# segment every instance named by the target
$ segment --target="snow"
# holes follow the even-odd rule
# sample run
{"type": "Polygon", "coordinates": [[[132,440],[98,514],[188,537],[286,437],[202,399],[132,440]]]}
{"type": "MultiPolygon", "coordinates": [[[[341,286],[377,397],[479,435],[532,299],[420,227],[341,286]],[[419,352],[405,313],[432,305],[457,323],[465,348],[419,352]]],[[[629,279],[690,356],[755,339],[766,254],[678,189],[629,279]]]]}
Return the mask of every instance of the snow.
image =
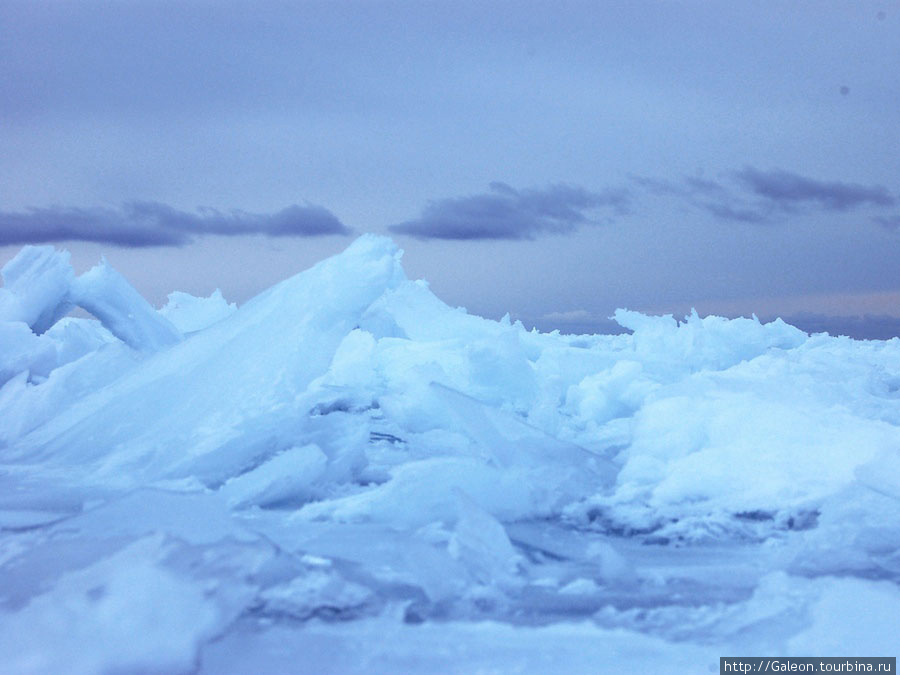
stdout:
{"type": "Polygon", "coordinates": [[[366,234],[343,252],[235,307],[217,291],[205,299],[177,292],[157,311],[105,262],[76,278],[64,251],[30,246],[4,267],[0,303],[0,671],[5,673],[552,672],[706,672],[725,654],[894,655],[900,630],[900,340],[862,342],[805,333],[784,323],[690,315],[683,322],[619,309],[614,316],[631,334],[583,336],[537,333],[507,319],[490,321],[443,304],[422,281],[407,280],[393,241],[366,234]],[[74,304],[92,313],[96,319],[63,317],[74,304]]]}

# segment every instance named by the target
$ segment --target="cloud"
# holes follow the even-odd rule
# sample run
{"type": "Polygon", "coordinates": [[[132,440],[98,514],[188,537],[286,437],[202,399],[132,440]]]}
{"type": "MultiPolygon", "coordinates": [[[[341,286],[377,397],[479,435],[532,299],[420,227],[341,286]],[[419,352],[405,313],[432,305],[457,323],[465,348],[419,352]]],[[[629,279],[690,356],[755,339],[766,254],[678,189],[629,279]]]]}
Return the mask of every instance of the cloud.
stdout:
{"type": "Polygon", "coordinates": [[[866,314],[854,316],[831,315],[808,312],[803,312],[783,317],[784,321],[809,333],[827,332],[833,336],[844,335],[855,339],[886,340],[900,335],[900,317],[880,314],[866,314]]]}
{"type": "Polygon", "coordinates": [[[693,207],[706,211],[719,219],[747,223],[762,223],[770,221],[772,206],[748,201],[720,182],[708,179],[695,177],[686,177],[680,182],[676,182],[643,176],[631,175],[630,180],[654,196],[673,195],[685,201],[693,207]]]}
{"type": "Polygon", "coordinates": [[[814,204],[825,210],[836,211],[845,211],[862,205],[883,206],[893,206],[897,201],[887,189],[881,186],[867,186],[855,183],[847,183],[835,181],[821,181],[783,170],[762,171],[751,167],[746,167],[734,175],[754,194],[787,209],[799,204],[814,204]]]}
{"type": "Polygon", "coordinates": [[[872,220],[888,230],[895,231],[900,231],[900,215],[891,215],[889,216],[875,216],[872,220]]]}
{"type": "Polygon", "coordinates": [[[124,247],[181,246],[192,242],[196,236],[211,234],[228,236],[252,234],[263,234],[267,236],[315,236],[331,234],[349,234],[350,230],[340,222],[336,216],[323,207],[312,205],[293,205],[272,214],[257,214],[236,210],[224,212],[216,209],[204,208],[195,213],[181,211],[162,203],[134,201],[124,204],[121,209],[63,207],[33,208],[23,212],[0,212],[0,245],[13,245],[71,240],[102,242],[124,247]]]}
{"type": "Polygon", "coordinates": [[[622,189],[611,189],[601,192],[592,192],[580,187],[565,185],[553,185],[544,189],[517,190],[504,183],[496,182],[489,184],[490,192],[470,196],[437,200],[429,203],[417,219],[389,226],[390,231],[423,239],[483,240],[529,240],[544,234],[561,234],[570,232],[582,225],[593,222],[587,213],[601,207],[607,207],[619,214],[627,213],[630,200],[629,191],[622,189]]]}
{"type": "MultiPolygon", "coordinates": [[[[630,176],[631,181],[651,195],[674,195],[696,208],[704,210],[719,219],[748,223],[770,223],[787,213],[795,213],[801,207],[811,210],[842,212],[865,206],[874,207],[889,207],[897,203],[896,198],[884,187],[834,181],[821,181],[783,170],[762,170],[745,166],[742,170],[730,173],[731,183],[696,177],[687,177],[677,182],[642,176],[630,176]]],[[[876,221],[888,227],[895,224],[891,218],[877,217],[876,221]]]]}
{"type": "Polygon", "coordinates": [[[720,219],[748,223],[763,223],[769,221],[770,215],[764,210],[751,207],[719,202],[706,201],[696,204],[720,219]]]}

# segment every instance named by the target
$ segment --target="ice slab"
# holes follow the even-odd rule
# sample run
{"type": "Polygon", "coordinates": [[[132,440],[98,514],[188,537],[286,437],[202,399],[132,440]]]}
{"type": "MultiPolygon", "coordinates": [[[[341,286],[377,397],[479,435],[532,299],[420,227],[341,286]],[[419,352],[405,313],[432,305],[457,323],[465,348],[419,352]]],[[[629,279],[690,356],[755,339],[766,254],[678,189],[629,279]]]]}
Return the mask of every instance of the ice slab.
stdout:
{"type": "Polygon", "coordinates": [[[96,316],[109,331],[128,345],[140,351],[154,351],[176,344],[181,338],[179,331],[150,305],[124,278],[103,260],[100,264],[72,281],[68,295],[71,301],[96,316]]]}
{"type": "Polygon", "coordinates": [[[158,311],[175,326],[181,333],[189,333],[204,329],[232,315],[237,309],[236,305],[225,300],[220,290],[216,289],[210,296],[204,298],[193,296],[187,293],[176,291],[169,294],[167,304],[158,311]]]}
{"type": "Polygon", "coordinates": [[[67,297],[70,285],[75,275],[69,262],[70,254],[66,251],[58,251],[51,246],[26,246],[2,268],[3,288],[0,288],[0,322],[25,322],[37,335],[44,332],[72,308],[67,297]]]}

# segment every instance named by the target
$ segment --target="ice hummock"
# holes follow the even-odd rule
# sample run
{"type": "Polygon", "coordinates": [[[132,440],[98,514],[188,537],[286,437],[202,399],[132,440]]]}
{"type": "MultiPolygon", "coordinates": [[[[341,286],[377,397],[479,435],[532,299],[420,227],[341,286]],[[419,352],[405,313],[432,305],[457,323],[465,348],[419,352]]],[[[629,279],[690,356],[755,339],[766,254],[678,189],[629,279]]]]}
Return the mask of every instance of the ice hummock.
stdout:
{"type": "Polygon", "coordinates": [[[74,277],[74,272],[69,262],[70,254],[66,251],[57,251],[51,246],[29,246],[22,249],[18,255],[7,263],[0,271],[4,284],[0,291],[0,322],[25,322],[38,336],[44,332],[71,309],[72,305],[67,296],[74,277]]]}
{"type": "Polygon", "coordinates": [[[690,316],[683,321],[619,310],[614,318],[632,334],[577,336],[531,332],[518,323],[483,319],[442,303],[422,281],[407,280],[392,241],[367,234],[338,254],[235,308],[218,292],[204,299],[177,292],[157,311],[106,262],[76,277],[64,251],[29,246],[4,267],[0,303],[0,670],[7,673],[468,672],[596,672],[597,665],[624,672],[714,671],[722,654],[892,655],[900,628],[900,340],[863,342],[804,333],[782,322],[690,316]],[[64,317],[75,304],[93,313],[96,319],[64,317]]]}

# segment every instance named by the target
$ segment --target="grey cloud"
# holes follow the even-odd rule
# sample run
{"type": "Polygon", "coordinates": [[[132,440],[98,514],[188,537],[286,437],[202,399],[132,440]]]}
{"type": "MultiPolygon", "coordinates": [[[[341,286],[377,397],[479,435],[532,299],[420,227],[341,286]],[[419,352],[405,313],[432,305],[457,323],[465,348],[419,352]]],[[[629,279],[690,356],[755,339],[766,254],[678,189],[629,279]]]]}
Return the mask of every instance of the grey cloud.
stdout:
{"type": "Polygon", "coordinates": [[[770,220],[772,206],[748,202],[724,184],[713,180],[695,177],[686,177],[680,182],[671,181],[642,176],[629,176],[632,181],[653,195],[672,195],[682,199],[694,207],[708,212],[719,219],[747,223],[764,223],[770,220]]]}
{"type": "Polygon", "coordinates": [[[73,240],[100,242],[126,247],[181,246],[190,243],[197,236],[206,234],[225,235],[263,234],[269,236],[315,236],[331,234],[349,234],[350,230],[340,222],[336,216],[323,207],[312,205],[293,205],[272,214],[256,214],[237,210],[224,212],[216,209],[204,208],[195,213],[181,211],[164,204],[153,202],[128,202],[120,209],[63,207],[35,208],[22,212],[0,212],[0,246],[73,240]]]}
{"type": "Polygon", "coordinates": [[[713,180],[697,177],[686,177],[683,181],[690,191],[696,194],[700,194],[710,196],[729,196],[728,190],[721,184],[713,180]]]}
{"type": "Polygon", "coordinates": [[[746,167],[734,175],[757,196],[785,208],[790,208],[796,205],[813,203],[826,210],[845,211],[862,205],[885,206],[895,205],[896,200],[887,189],[881,186],[867,186],[855,183],[847,183],[835,181],[821,181],[783,170],[762,171],[751,167],[746,167]]]}
{"type": "Polygon", "coordinates": [[[628,176],[629,180],[650,193],[656,195],[670,194],[681,195],[687,195],[689,192],[685,185],[662,179],[639,175],[629,174],[628,176]]]}
{"type": "Polygon", "coordinates": [[[747,223],[764,223],[769,221],[770,217],[764,210],[722,202],[701,202],[696,205],[706,210],[713,215],[721,219],[747,223]]]}
{"type": "Polygon", "coordinates": [[[630,194],[625,189],[610,189],[600,192],[593,192],[577,186],[553,185],[544,189],[517,190],[504,183],[493,182],[488,193],[463,197],[443,199],[430,202],[416,219],[389,226],[389,231],[424,239],[482,240],[486,239],[523,240],[546,234],[561,234],[570,232],[582,225],[593,222],[587,213],[604,206],[619,214],[628,213],[630,194]]]}
{"type": "Polygon", "coordinates": [[[894,231],[900,231],[900,215],[892,215],[888,216],[877,216],[872,218],[873,221],[885,228],[894,231]]]}
{"type": "Polygon", "coordinates": [[[877,315],[869,314],[853,316],[836,316],[806,312],[782,317],[786,322],[799,328],[807,333],[827,332],[833,336],[843,335],[856,339],[879,340],[886,340],[900,335],[900,317],[885,315],[877,315]]]}
{"type": "MultiPolygon", "coordinates": [[[[642,176],[629,176],[633,182],[652,195],[672,195],[682,199],[694,207],[706,211],[719,219],[748,223],[767,223],[775,221],[778,216],[795,212],[801,207],[840,212],[864,206],[884,207],[894,205],[897,201],[886,188],[834,181],[821,181],[783,170],[764,171],[750,166],[729,175],[737,181],[732,184],[699,177],[686,177],[678,182],[642,176]]],[[[896,227],[896,220],[879,216],[876,221],[887,227],[896,227]]]]}

